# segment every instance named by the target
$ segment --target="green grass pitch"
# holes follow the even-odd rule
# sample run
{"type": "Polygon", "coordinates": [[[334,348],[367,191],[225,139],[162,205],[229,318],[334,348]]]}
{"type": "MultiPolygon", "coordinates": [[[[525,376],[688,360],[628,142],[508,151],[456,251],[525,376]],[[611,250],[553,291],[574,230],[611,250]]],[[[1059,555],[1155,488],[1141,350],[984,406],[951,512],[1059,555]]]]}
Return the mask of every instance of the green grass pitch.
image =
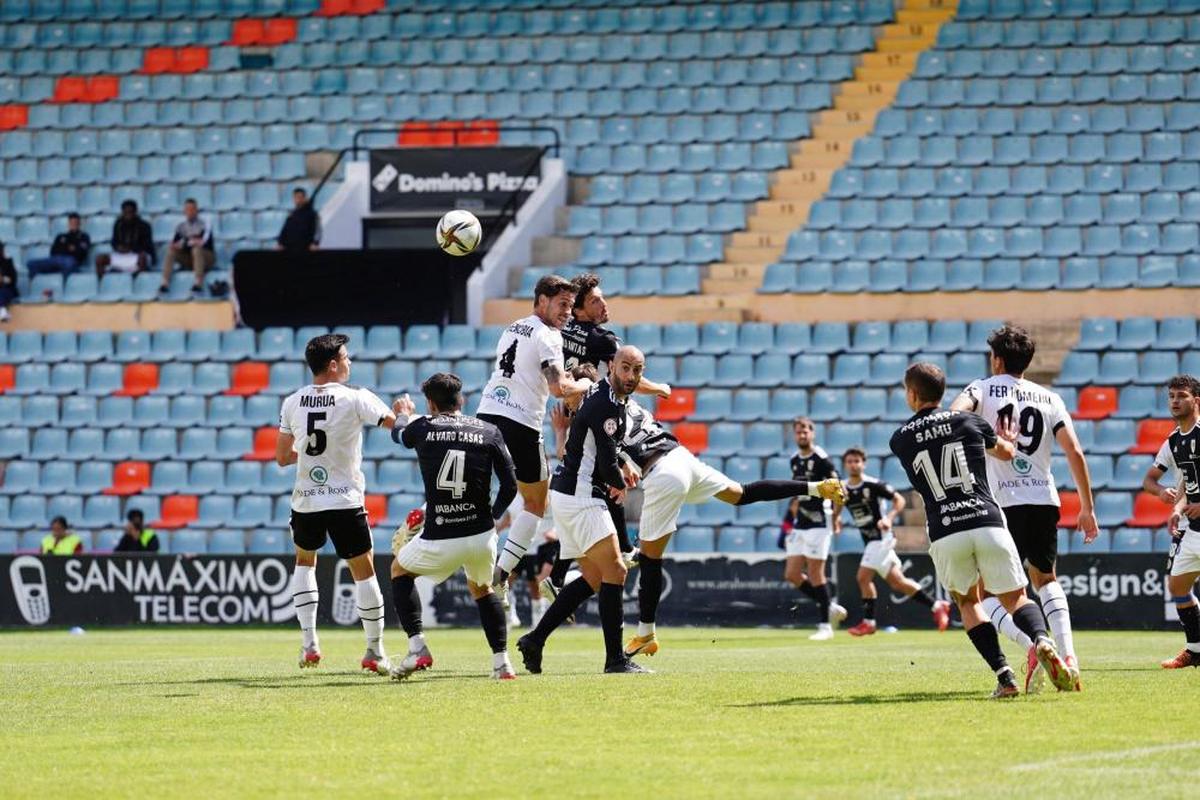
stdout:
{"type": "MultiPolygon", "coordinates": [[[[600,631],[593,629],[560,630],[546,650],[545,674],[502,683],[485,678],[491,661],[478,630],[434,630],[427,634],[437,666],[402,685],[356,672],[362,633],[330,630],[321,637],[325,663],[304,673],[295,666],[298,632],[275,629],[161,629],[97,630],[78,637],[59,631],[0,633],[0,797],[328,797],[680,797],[1163,797],[1193,783],[1200,743],[1200,671],[1162,672],[1156,663],[1182,646],[1178,633],[1077,633],[1086,686],[1082,695],[1049,693],[1002,703],[985,700],[994,682],[962,633],[904,632],[857,641],[841,633],[832,643],[809,643],[806,629],[664,629],[654,675],[602,676],[600,631]]],[[[400,650],[404,639],[392,630],[391,647],[400,650]]]]}

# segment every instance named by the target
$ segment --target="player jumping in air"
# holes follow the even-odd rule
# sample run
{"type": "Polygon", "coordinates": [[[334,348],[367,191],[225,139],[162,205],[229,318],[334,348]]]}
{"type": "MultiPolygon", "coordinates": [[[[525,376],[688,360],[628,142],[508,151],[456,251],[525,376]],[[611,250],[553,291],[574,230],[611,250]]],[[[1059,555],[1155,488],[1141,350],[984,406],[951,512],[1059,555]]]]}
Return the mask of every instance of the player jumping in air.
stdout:
{"type": "MultiPolygon", "coordinates": [[[[1055,572],[1057,555],[1060,502],[1051,468],[1052,442],[1056,440],[1065,454],[1080,500],[1078,526],[1088,544],[1098,536],[1089,469],[1066,406],[1058,394],[1023,377],[1035,353],[1035,342],[1024,329],[1006,325],[992,332],[988,339],[992,377],[975,381],[952,403],[951,409],[976,412],[996,429],[1011,423],[1019,430],[1013,460],[987,459],[990,489],[1002,509],[1018,552],[1040,601],[1059,651],[1072,674],[1076,691],[1082,688],[1074,645],[1067,598],[1055,572]]],[[[1041,685],[1030,639],[1016,627],[996,597],[984,597],[983,606],[996,627],[1028,653],[1026,669],[1033,689],[1041,685]]]]}
{"type": "MultiPolygon", "coordinates": [[[[875,611],[877,596],[874,581],[876,575],[884,579],[893,590],[929,608],[939,631],[945,631],[949,625],[950,603],[936,600],[916,582],[905,575],[900,560],[895,552],[895,538],[891,530],[905,507],[904,497],[889,485],[865,474],[866,452],[858,448],[850,448],[843,454],[843,466],[848,476],[845,485],[845,506],[862,536],[865,545],[857,575],[863,606],[863,620],[847,631],[853,636],[873,635],[877,629],[875,611]],[[892,501],[888,513],[882,512],[882,500],[892,501]]],[[[841,520],[834,519],[835,533],[839,533],[841,520]]]]}
{"type": "Polygon", "coordinates": [[[1186,646],[1176,657],[1160,662],[1164,669],[1175,669],[1200,666],[1200,608],[1192,589],[1200,575],[1200,426],[1200,380],[1190,375],[1179,375],[1170,380],[1167,387],[1169,411],[1177,426],[1163,444],[1143,481],[1144,490],[1175,507],[1169,525],[1172,535],[1172,542],[1168,563],[1168,587],[1185,634],[1186,646]],[[1173,472],[1178,488],[1160,486],[1159,481],[1166,472],[1173,472]]]}
{"type": "Polygon", "coordinates": [[[281,466],[297,464],[290,525],[296,549],[296,565],[292,580],[293,600],[304,640],[299,661],[301,668],[318,666],[321,656],[316,628],[318,593],[316,574],[317,553],[329,537],[339,557],[345,560],[356,585],[357,606],[368,644],[360,665],[366,670],[386,676],[390,666],[383,646],[384,602],[372,561],[372,536],[364,505],[365,480],[361,468],[363,426],[392,426],[396,415],[383,401],[366,389],[347,385],[352,363],[346,348],[348,336],[328,333],[308,341],[304,355],[314,381],[283,400],[275,460],[281,466]]]}
{"type": "Polygon", "coordinates": [[[1014,458],[1016,427],[1001,426],[1000,435],[981,417],[972,413],[939,408],[945,391],[945,375],[937,365],[916,362],[905,373],[906,400],[915,414],[891,436],[890,449],[902,462],[911,483],[925,502],[930,551],[939,581],[951,593],[959,609],[968,637],[998,678],[993,698],[1006,698],[1020,694],[1013,672],[1001,650],[997,632],[980,604],[982,588],[996,596],[1020,629],[1033,641],[1036,657],[1058,690],[1072,689],[1074,680],[1047,633],[1045,618],[1040,608],[1025,595],[1026,580],[1013,539],[1005,527],[1005,519],[988,486],[986,453],[1006,461],[1014,458]]]}
{"type": "Polygon", "coordinates": [[[394,440],[416,451],[424,483],[427,516],[422,531],[398,548],[391,570],[394,605],[408,639],[408,654],[389,671],[393,679],[402,680],[434,664],[423,635],[420,601],[414,580],[416,576],[429,576],[439,583],[462,567],[466,575],[468,589],[478,607],[482,628],[493,653],[492,678],[511,679],[516,677],[507,654],[507,629],[504,611],[490,584],[497,540],[493,520],[500,518],[517,493],[517,482],[512,462],[499,431],[491,424],[460,413],[463,402],[459,377],[441,372],[430,376],[422,386],[430,416],[415,416],[415,406],[407,394],[396,402],[397,418],[391,434],[394,440]],[[489,497],[493,472],[500,483],[494,504],[489,497]]]}

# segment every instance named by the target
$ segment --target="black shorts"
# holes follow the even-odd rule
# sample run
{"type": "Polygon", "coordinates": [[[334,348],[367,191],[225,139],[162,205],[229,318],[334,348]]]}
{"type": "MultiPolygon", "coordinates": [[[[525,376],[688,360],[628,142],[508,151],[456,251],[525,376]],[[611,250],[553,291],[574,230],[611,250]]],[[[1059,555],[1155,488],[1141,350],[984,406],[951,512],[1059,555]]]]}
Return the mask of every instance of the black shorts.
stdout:
{"type": "Polygon", "coordinates": [[[478,418],[494,425],[498,428],[513,460],[517,481],[524,483],[539,483],[547,480],[549,476],[547,462],[544,450],[542,433],[506,417],[493,414],[478,414],[478,418]]]}
{"type": "Polygon", "coordinates": [[[560,542],[556,541],[547,541],[538,546],[536,553],[536,559],[539,571],[544,565],[553,565],[558,557],[560,546],[560,542]]]}
{"type": "Polygon", "coordinates": [[[318,551],[325,545],[327,535],[332,542],[338,557],[347,560],[369,552],[373,546],[371,531],[365,509],[337,509],[314,512],[292,512],[290,525],[294,542],[299,549],[318,551]]]}
{"type": "Polygon", "coordinates": [[[539,565],[535,555],[528,553],[521,558],[513,572],[514,575],[527,581],[535,581],[539,573],[539,565]]]}
{"type": "Polygon", "coordinates": [[[1008,528],[1013,538],[1020,558],[1043,573],[1053,572],[1056,560],[1058,539],[1057,528],[1060,515],[1060,507],[1051,505],[1020,505],[1003,508],[1008,528]]]}

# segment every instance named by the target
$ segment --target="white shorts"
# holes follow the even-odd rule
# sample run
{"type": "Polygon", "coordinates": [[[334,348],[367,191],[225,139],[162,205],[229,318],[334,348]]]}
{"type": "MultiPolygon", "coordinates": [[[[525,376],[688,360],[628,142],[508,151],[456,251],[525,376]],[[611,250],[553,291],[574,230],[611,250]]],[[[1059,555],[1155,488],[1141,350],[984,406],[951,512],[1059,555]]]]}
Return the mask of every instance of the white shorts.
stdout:
{"type": "Polygon", "coordinates": [[[960,594],[965,594],[982,578],[984,589],[996,595],[1024,588],[1028,581],[1011,535],[1004,527],[984,527],[954,533],[931,543],[929,553],[934,563],[939,582],[948,590],[960,594]]]}
{"type": "Polygon", "coordinates": [[[639,528],[639,539],[643,541],[655,541],[673,533],[677,528],[679,514],[684,503],[695,504],[708,500],[734,484],[728,477],[699,460],[684,447],[678,447],[657,461],[641,483],[644,493],[644,497],[639,528]]]}
{"type": "Polygon", "coordinates": [[[409,541],[396,556],[399,566],[409,573],[428,577],[440,583],[462,568],[468,581],[477,585],[490,585],[497,548],[497,534],[493,529],[468,537],[431,540],[418,536],[409,541]]]}
{"type": "Polygon", "coordinates": [[[901,562],[894,550],[895,540],[894,535],[888,535],[880,540],[874,540],[866,543],[860,562],[860,568],[874,569],[881,577],[886,578],[893,568],[901,568],[901,562]]]}
{"type": "Polygon", "coordinates": [[[785,540],[785,550],[788,557],[802,557],[812,560],[827,560],[830,552],[832,533],[830,529],[825,527],[818,528],[794,529],[788,533],[785,540]]]}
{"type": "Polygon", "coordinates": [[[592,546],[608,537],[616,535],[616,527],[604,501],[598,498],[582,497],[550,491],[550,500],[560,544],[559,559],[566,560],[582,557],[592,546]]]}
{"type": "Polygon", "coordinates": [[[110,262],[109,269],[116,271],[125,271],[132,272],[138,269],[139,254],[134,252],[124,253],[114,252],[110,254],[110,262]]]}
{"type": "Polygon", "coordinates": [[[1171,564],[1170,575],[1175,576],[1196,572],[1200,572],[1200,532],[1190,531],[1184,534],[1177,551],[1172,543],[1173,557],[1171,564]]]}

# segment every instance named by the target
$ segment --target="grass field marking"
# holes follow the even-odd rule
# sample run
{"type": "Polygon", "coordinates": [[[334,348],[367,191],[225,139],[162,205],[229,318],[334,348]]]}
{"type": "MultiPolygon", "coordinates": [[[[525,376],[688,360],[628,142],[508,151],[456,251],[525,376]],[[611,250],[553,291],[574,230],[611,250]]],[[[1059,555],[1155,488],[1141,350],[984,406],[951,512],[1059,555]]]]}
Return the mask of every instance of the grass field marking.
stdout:
{"type": "Polygon", "coordinates": [[[1032,771],[1054,768],[1093,761],[1121,761],[1133,758],[1175,751],[1200,749],[1200,741],[1193,741],[1112,751],[1105,751],[1068,756],[1034,763],[1015,765],[1009,767],[1009,771],[1032,771]]]}

